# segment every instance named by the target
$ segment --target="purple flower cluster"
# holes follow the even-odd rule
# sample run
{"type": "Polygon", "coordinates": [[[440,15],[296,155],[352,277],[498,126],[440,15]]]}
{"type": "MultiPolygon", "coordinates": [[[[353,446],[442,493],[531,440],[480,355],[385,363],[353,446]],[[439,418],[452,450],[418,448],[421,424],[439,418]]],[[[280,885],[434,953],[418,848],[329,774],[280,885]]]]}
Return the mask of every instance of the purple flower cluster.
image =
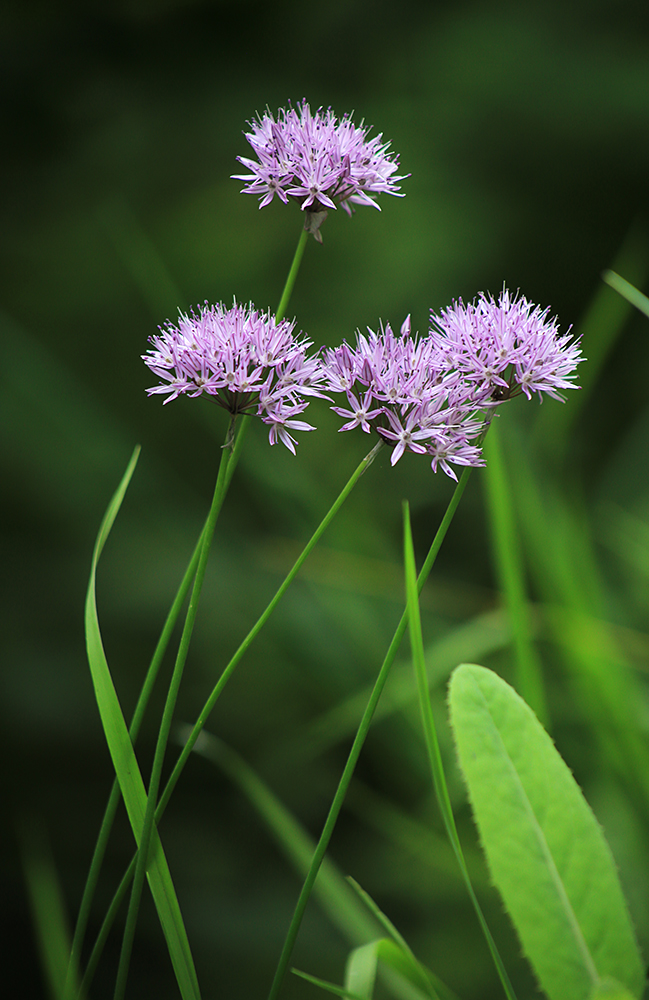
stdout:
{"type": "Polygon", "coordinates": [[[232,177],[247,182],[242,191],[260,196],[260,208],[269,204],[276,196],[286,204],[289,198],[296,199],[307,216],[305,227],[321,242],[319,229],[329,209],[336,209],[339,204],[351,215],[353,204],[378,206],[373,196],[384,193],[400,196],[398,183],[405,176],[394,176],[398,168],[398,156],[388,153],[389,143],[383,143],[381,134],[368,140],[366,129],[354,125],[348,114],[338,120],[332,110],[319,110],[313,115],[307,102],[303,101],[297,108],[280,109],[276,118],[269,112],[249,124],[252,130],[246,136],[257,158],[236,157],[251,173],[232,177]]]}
{"type": "MultiPolygon", "coordinates": [[[[295,441],[289,431],[315,429],[299,418],[312,396],[324,397],[326,392],[345,393],[348,406],[331,406],[345,420],[341,432],[359,427],[367,434],[374,430],[392,446],[392,466],[408,451],[430,456],[432,468],[458,479],[451,465],[483,466],[480,443],[495,407],[517,395],[547,394],[562,401],[561,391],[573,387],[577,365],[582,361],[579,341],[559,332],[557,320],[522,296],[504,288],[498,300],[482,293],[468,306],[460,300],[438,313],[432,312],[428,337],[412,336],[409,316],[396,337],[389,325],[356,337],[356,347],[346,344],[307,357],[312,342],[293,335],[294,324],[257,311],[252,307],[208,305],[160,328],[143,360],[161,382],[146,392],[166,395],[165,403],[183,394],[194,396],[205,394],[234,415],[256,413],[268,426],[271,445],[280,440],[295,454],[295,441]]],[[[250,173],[232,176],[245,182],[242,192],[258,195],[261,209],[277,196],[283,203],[295,198],[306,216],[305,229],[321,242],[319,229],[329,210],[341,205],[351,216],[355,204],[378,206],[375,197],[383,192],[399,196],[398,158],[379,135],[372,138],[346,114],[339,121],[330,108],[313,113],[305,99],[298,106],[257,117],[246,136],[257,159],[237,158],[250,173]]]]}
{"type": "Polygon", "coordinates": [[[358,333],[355,349],[345,343],[324,353],[327,390],[346,394],[348,406],[331,408],[346,420],[340,431],[360,426],[367,434],[373,428],[393,446],[391,461],[393,466],[407,450],[431,456],[433,470],[440,468],[453,479],[458,479],[450,465],[483,466],[480,441],[495,407],[523,392],[529,399],[534,392],[562,400],[559,390],[573,388],[576,366],[582,360],[579,343],[559,333],[556,320],[521,296],[512,297],[505,288],[498,301],[482,294],[468,307],[459,302],[437,315],[433,313],[430,334],[421,340],[411,335],[409,318],[405,321],[397,338],[388,325],[365,336],[358,333]]]}
{"type": "Polygon", "coordinates": [[[346,343],[325,352],[324,361],[327,373],[326,387],[333,392],[345,392],[349,408],[334,406],[332,410],[347,420],[340,431],[360,426],[367,434],[373,428],[393,446],[391,465],[396,464],[406,450],[431,456],[432,469],[442,468],[453,480],[457,478],[449,463],[460,465],[483,465],[480,448],[475,442],[484,428],[484,421],[478,414],[484,402],[472,385],[455,371],[444,368],[429,338],[421,339],[411,336],[409,316],[401,327],[400,335],[396,337],[388,323],[376,333],[368,329],[368,336],[358,334],[355,349],[346,343]]]}
{"type": "Polygon", "coordinates": [[[198,312],[180,313],[177,325],[168,321],[150,341],[152,348],[143,357],[145,363],[163,382],[147,390],[148,394],[167,394],[166,403],[184,393],[192,397],[205,394],[232,414],[255,413],[270,427],[269,438],[271,445],[279,440],[295,455],[295,441],[289,430],[306,431],[315,429],[309,424],[296,418],[306,409],[308,402],[304,397],[325,395],[321,388],[324,375],[318,355],[306,356],[312,341],[293,335],[294,323],[285,320],[277,322],[273,315],[235,304],[230,310],[219,304],[210,307],[207,303],[198,312]]]}
{"type": "Polygon", "coordinates": [[[572,340],[570,332],[559,334],[557,317],[549,318],[548,311],[532,304],[523,295],[513,296],[505,287],[497,302],[492,296],[481,294],[472,304],[464,305],[460,300],[439,314],[431,313],[431,339],[441,357],[445,368],[457,370],[481,392],[486,392],[496,403],[523,393],[531,400],[532,393],[544,393],[563,402],[560,390],[575,388],[576,367],[582,360],[579,341],[572,340]]]}
{"type": "Polygon", "coordinates": [[[248,307],[206,306],[160,328],[143,360],[161,382],[146,392],[166,395],[165,403],[184,393],[193,397],[205,394],[232,414],[255,413],[268,425],[271,445],[280,440],[295,454],[295,440],[289,432],[315,429],[299,417],[307,407],[309,396],[325,397],[327,392],[346,394],[347,406],[332,405],[333,411],[345,419],[341,432],[360,427],[366,434],[374,430],[392,446],[392,466],[408,451],[430,456],[432,468],[458,479],[451,466],[484,466],[480,444],[494,408],[516,395],[547,394],[561,401],[560,389],[574,388],[576,367],[582,360],[579,342],[559,333],[556,320],[521,296],[512,296],[505,288],[497,301],[484,293],[468,306],[459,301],[431,318],[431,330],[424,339],[412,335],[409,316],[396,336],[388,324],[364,335],[358,333],[355,348],[347,344],[308,356],[311,341],[293,334],[294,324],[248,307]]]}

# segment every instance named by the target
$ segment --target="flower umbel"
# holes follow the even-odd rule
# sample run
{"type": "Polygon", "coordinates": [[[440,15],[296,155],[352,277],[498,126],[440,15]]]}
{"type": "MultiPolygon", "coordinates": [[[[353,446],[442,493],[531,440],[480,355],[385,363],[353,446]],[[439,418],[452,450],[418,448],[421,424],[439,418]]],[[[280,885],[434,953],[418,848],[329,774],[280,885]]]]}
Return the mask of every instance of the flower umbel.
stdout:
{"type": "Polygon", "coordinates": [[[393,444],[391,464],[396,464],[406,450],[431,456],[433,469],[442,468],[453,480],[457,478],[449,463],[476,466],[484,465],[479,445],[474,443],[486,426],[479,412],[484,406],[484,396],[469,382],[443,367],[430,338],[421,339],[411,336],[409,316],[401,327],[400,336],[395,336],[388,323],[376,333],[368,329],[368,336],[357,334],[356,349],[344,343],[339,347],[325,351],[326,386],[329,391],[346,393],[349,407],[332,406],[333,411],[346,419],[341,432],[359,426],[368,434],[373,427],[381,437],[393,444]]]}
{"type": "Polygon", "coordinates": [[[494,400],[500,402],[523,393],[531,400],[532,393],[546,394],[563,402],[560,390],[579,387],[574,384],[577,366],[582,360],[580,342],[571,337],[570,332],[559,334],[557,318],[549,318],[549,309],[543,310],[520,295],[512,296],[505,287],[497,302],[491,295],[480,294],[472,304],[464,305],[460,300],[439,314],[431,313],[431,338],[442,358],[444,367],[455,370],[494,400]]]}
{"type": "Polygon", "coordinates": [[[339,204],[351,215],[355,204],[380,207],[374,199],[377,194],[385,193],[400,196],[398,182],[408,175],[395,176],[398,166],[398,156],[388,152],[389,143],[383,143],[381,134],[369,139],[367,129],[354,125],[347,113],[339,121],[331,109],[320,109],[313,115],[307,102],[303,101],[297,108],[279,109],[276,119],[269,111],[250,123],[251,131],[246,136],[257,158],[236,157],[251,173],[232,177],[247,182],[241,192],[259,195],[261,208],[269,204],[276,196],[286,204],[289,198],[296,199],[306,214],[305,227],[321,243],[320,227],[329,209],[336,209],[339,204]]]}
{"type": "Polygon", "coordinates": [[[270,428],[269,437],[271,445],[280,439],[295,455],[295,442],[288,430],[314,430],[306,421],[296,419],[308,406],[307,396],[324,396],[321,386],[324,376],[318,355],[306,356],[312,341],[293,335],[294,322],[276,320],[271,313],[261,313],[252,306],[235,305],[227,310],[221,303],[211,306],[206,303],[198,312],[180,313],[176,325],[168,321],[150,341],[152,348],[142,357],[145,363],[162,382],[146,390],[148,394],[167,394],[166,403],[184,393],[193,397],[205,394],[232,414],[257,414],[270,428]]]}

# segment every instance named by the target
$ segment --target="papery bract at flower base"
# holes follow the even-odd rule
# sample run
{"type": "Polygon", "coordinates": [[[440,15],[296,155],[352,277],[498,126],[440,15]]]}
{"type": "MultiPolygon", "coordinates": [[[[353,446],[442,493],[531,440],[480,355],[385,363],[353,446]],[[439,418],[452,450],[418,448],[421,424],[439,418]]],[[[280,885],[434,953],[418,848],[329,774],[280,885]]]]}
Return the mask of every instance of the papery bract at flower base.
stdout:
{"type": "Polygon", "coordinates": [[[379,209],[375,196],[386,193],[402,197],[397,183],[409,175],[396,175],[399,157],[389,152],[389,143],[383,143],[381,134],[368,139],[368,130],[354,125],[348,114],[338,120],[331,109],[320,109],[313,115],[307,102],[303,101],[297,108],[279,109],[276,119],[269,111],[249,124],[253,131],[245,134],[258,159],[236,157],[251,173],[231,176],[247,182],[241,192],[259,195],[261,208],[269,204],[276,196],[286,204],[290,198],[298,201],[305,214],[305,227],[321,243],[320,227],[328,211],[340,205],[351,215],[354,205],[370,205],[379,209]]]}
{"type": "Polygon", "coordinates": [[[271,313],[261,313],[252,306],[235,305],[227,310],[221,303],[211,306],[206,303],[198,312],[180,313],[176,325],[168,321],[150,341],[152,347],[142,360],[162,382],[146,390],[148,394],[166,394],[165,404],[183,394],[193,397],[204,394],[232,414],[256,414],[270,427],[269,438],[271,445],[280,440],[295,454],[295,442],[287,430],[314,430],[312,426],[295,418],[307,408],[309,400],[303,397],[325,396],[322,386],[324,374],[318,354],[306,355],[312,344],[308,339],[293,335],[294,323],[287,320],[277,321],[271,313]]]}
{"type": "Polygon", "coordinates": [[[454,370],[489,394],[496,401],[503,401],[523,392],[530,400],[533,393],[544,393],[563,402],[560,390],[578,387],[573,382],[578,364],[582,361],[580,342],[571,337],[570,332],[560,335],[556,319],[521,295],[514,296],[505,288],[497,301],[491,296],[482,294],[472,303],[465,305],[460,300],[440,313],[431,313],[431,337],[447,370],[454,370]]]}

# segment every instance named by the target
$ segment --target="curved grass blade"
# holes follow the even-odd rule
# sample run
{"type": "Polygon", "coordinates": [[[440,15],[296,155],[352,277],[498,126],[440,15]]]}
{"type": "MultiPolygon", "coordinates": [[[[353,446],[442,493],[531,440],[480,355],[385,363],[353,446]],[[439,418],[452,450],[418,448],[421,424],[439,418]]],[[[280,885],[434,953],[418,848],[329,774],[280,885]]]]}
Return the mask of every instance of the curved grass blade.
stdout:
{"type": "Polygon", "coordinates": [[[443,1000],[457,1000],[456,995],[433,973],[425,966],[417,960],[413,952],[401,934],[372,898],[352,877],[348,876],[347,880],[389,935],[389,938],[381,939],[377,942],[379,946],[379,958],[429,996],[443,1000]]]}
{"type": "Polygon", "coordinates": [[[403,947],[388,938],[378,941],[378,960],[392,972],[391,982],[400,984],[400,993],[411,996],[416,995],[434,1000],[448,1000],[456,996],[449,990],[439,990],[433,976],[425,966],[418,962],[408,947],[403,947]]]}
{"type": "Polygon", "coordinates": [[[354,949],[348,955],[345,970],[344,988],[348,993],[360,996],[371,1000],[374,992],[378,967],[378,941],[373,941],[354,949]]]}
{"type": "MultiPolygon", "coordinates": [[[[109,505],[99,530],[93,554],[85,611],[85,622],[87,655],[103,728],[135,838],[139,845],[145,815],[147,795],[105,655],[99,626],[96,603],[96,573],[98,561],[122,502],[137,462],[140,450],[137,446],[124,475],[109,505]]],[[[183,1000],[198,1000],[200,993],[193,961],[181,913],[160,839],[155,829],[151,844],[147,876],[183,1000]]]]}
{"type": "Polygon", "coordinates": [[[452,675],[450,687],[451,717],[460,763],[492,876],[504,900],[540,984],[550,1000],[587,1000],[601,988],[605,977],[614,977],[637,999],[642,994],[644,973],[613,859],[601,829],[570,772],[531,710],[509,685],[491,671],[476,665],[461,665],[452,675]]]}
{"type": "Polygon", "coordinates": [[[632,284],[612,270],[606,270],[601,274],[604,281],[632,305],[634,306],[646,316],[649,317],[649,298],[642,293],[632,284]]]}
{"type": "MultiPolygon", "coordinates": [[[[346,1000],[372,1000],[378,973],[389,985],[390,993],[398,1000],[440,1000],[440,996],[432,986],[427,970],[410,955],[409,948],[405,951],[390,938],[381,938],[359,947],[350,952],[346,965],[344,986],[340,987],[292,968],[293,973],[329,992],[346,1000]]],[[[449,990],[446,996],[453,997],[449,990]]]]}
{"type": "Polygon", "coordinates": [[[379,965],[382,961],[384,977],[387,971],[392,994],[400,1000],[439,1000],[439,997],[424,974],[419,970],[416,962],[390,939],[382,938],[354,950],[349,954],[346,966],[344,988],[350,994],[359,995],[370,1000],[373,996],[379,965]]]}
{"type": "Polygon", "coordinates": [[[336,996],[343,998],[343,1000],[367,1000],[367,997],[356,993],[352,993],[345,989],[345,988],[310,975],[293,967],[291,972],[310,983],[336,996]]]}

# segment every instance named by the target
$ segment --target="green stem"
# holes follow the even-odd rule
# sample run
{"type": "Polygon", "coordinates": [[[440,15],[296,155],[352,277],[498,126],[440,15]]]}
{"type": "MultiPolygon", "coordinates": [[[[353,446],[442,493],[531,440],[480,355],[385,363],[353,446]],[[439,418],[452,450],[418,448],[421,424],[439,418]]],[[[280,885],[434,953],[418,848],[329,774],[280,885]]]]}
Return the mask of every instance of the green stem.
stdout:
{"type": "Polygon", "coordinates": [[[445,827],[470,898],[491,953],[507,997],[511,1000],[516,1000],[511,983],[473,888],[457,831],[445,777],[432,709],[425,662],[419,607],[418,594],[412,592],[411,582],[415,574],[415,564],[408,506],[404,503],[404,519],[405,523],[404,540],[406,575],[408,591],[408,613],[413,662],[427,753],[431,769],[435,792],[445,827]]]}
{"type": "Polygon", "coordinates": [[[243,656],[271,615],[306,559],[321,537],[349,495],[359,479],[370,465],[383,444],[381,439],[361,462],[312,536],[280,586],[269,604],[241,644],[227,665],[202,710],[190,734],[165,788],[158,807],[159,814],[162,815],[174,788],[199,736],[223,689],[243,656]]]}
{"type": "Polygon", "coordinates": [[[111,929],[134,875],[138,854],[136,853],[133,857],[114,895],[103,921],[98,935],[93,946],[85,971],[77,999],[78,1000],[87,996],[89,990],[111,929]]]}
{"type": "MultiPolygon", "coordinates": [[[[159,731],[147,796],[147,802],[121,952],[113,1000],[123,1000],[142,891],[146,874],[149,851],[163,764],[174,711],[191,640],[216,523],[226,492],[228,479],[227,472],[232,453],[228,447],[223,447],[212,503],[202,535],[201,550],[191,595],[159,731]]],[[[231,418],[225,441],[230,440],[235,418],[231,418]]]]}
{"type": "MultiPolygon", "coordinates": [[[[104,815],[81,902],[74,935],[67,978],[64,990],[64,1000],[69,1000],[73,986],[71,974],[75,962],[79,961],[87,927],[91,907],[108,841],[121,795],[118,783],[115,779],[104,815]]],[[[149,698],[176,623],[195,574],[203,544],[204,527],[167,618],[144,682],[129,731],[132,742],[135,743],[149,698]]],[[[276,316],[277,322],[283,317],[289,303],[306,245],[308,234],[303,229],[281,297],[276,316]]],[[[221,502],[224,497],[236,468],[251,418],[243,415],[239,421],[239,427],[226,470],[221,502]]],[[[84,988],[91,981],[107,935],[102,933],[105,926],[110,927],[116,913],[111,906],[92,952],[84,979],[84,988]]],[[[115,895],[119,898],[118,907],[130,881],[130,875],[126,882],[121,884],[115,895]]]]}
{"type": "MultiPolygon", "coordinates": [[[[288,967],[301,922],[309,897],[332,835],[377,705],[408,623],[408,613],[404,610],[378,675],[360,723],[342,775],[295,908],[267,1000],[276,1000],[288,967]]],[[[471,470],[467,467],[460,478],[416,582],[419,594],[430,572],[466,486],[471,470]]]]}
{"type": "Polygon", "coordinates": [[[300,236],[293,260],[285,285],[276,314],[276,319],[278,323],[285,315],[289,303],[305,249],[309,234],[306,230],[303,229],[300,236]]]}
{"type": "MultiPolygon", "coordinates": [[[[237,665],[272,613],[310,553],[315,546],[362,475],[373,461],[384,442],[380,440],[361,462],[312,536],[267,607],[228,663],[201,712],[166,785],[155,812],[155,822],[159,823],[176,784],[199,736],[222,691],[237,665]]],[[[135,859],[133,859],[114,896],[92,951],[83,980],[81,994],[89,988],[110,929],[135,871],[135,859]]],[[[149,802],[153,798],[149,792],[149,802]]]]}
{"type": "MultiPolygon", "coordinates": [[[[195,573],[203,543],[204,528],[167,619],[143,686],[130,729],[131,740],[135,742],[146,706],[169,641],[195,573]]],[[[112,826],[121,795],[117,781],[115,780],[100,830],[81,904],[72,946],[70,971],[73,967],[73,961],[79,959],[88,922],[91,905],[112,826]]],[[[92,952],[84,978],[81,997],[92,979],[108,933],[132,876],[132,865],[116,893],[92,952]]],[[[306,245],[308,233],[302,230],[281,297],[276,316],[277,322],[283,317],[289,303],[306,245]]],[[[251,420],[250,416],[242,416],[239,421],[239,427],[229,461],[225,471],[223,498],[228,488],[238,462],[246,434],[251,420]]],[[[73,987],[69,974],[63,1000],[69,1000],[69,990],[73,987]]]]}
{"type": "MultiPolygon", "coordinates": [[[[290,300],[305,249],[308,236],[307,231],[302,231],[286,281],[275,317],[278,323],[284,316],[290,300]]],[[[227,468],[225,490],[228,488],[238,462],[246,434],[252,418],[250,415],[244,415],[239,420],[239,427],[234,444],[230,461],[227,468]]]]}

